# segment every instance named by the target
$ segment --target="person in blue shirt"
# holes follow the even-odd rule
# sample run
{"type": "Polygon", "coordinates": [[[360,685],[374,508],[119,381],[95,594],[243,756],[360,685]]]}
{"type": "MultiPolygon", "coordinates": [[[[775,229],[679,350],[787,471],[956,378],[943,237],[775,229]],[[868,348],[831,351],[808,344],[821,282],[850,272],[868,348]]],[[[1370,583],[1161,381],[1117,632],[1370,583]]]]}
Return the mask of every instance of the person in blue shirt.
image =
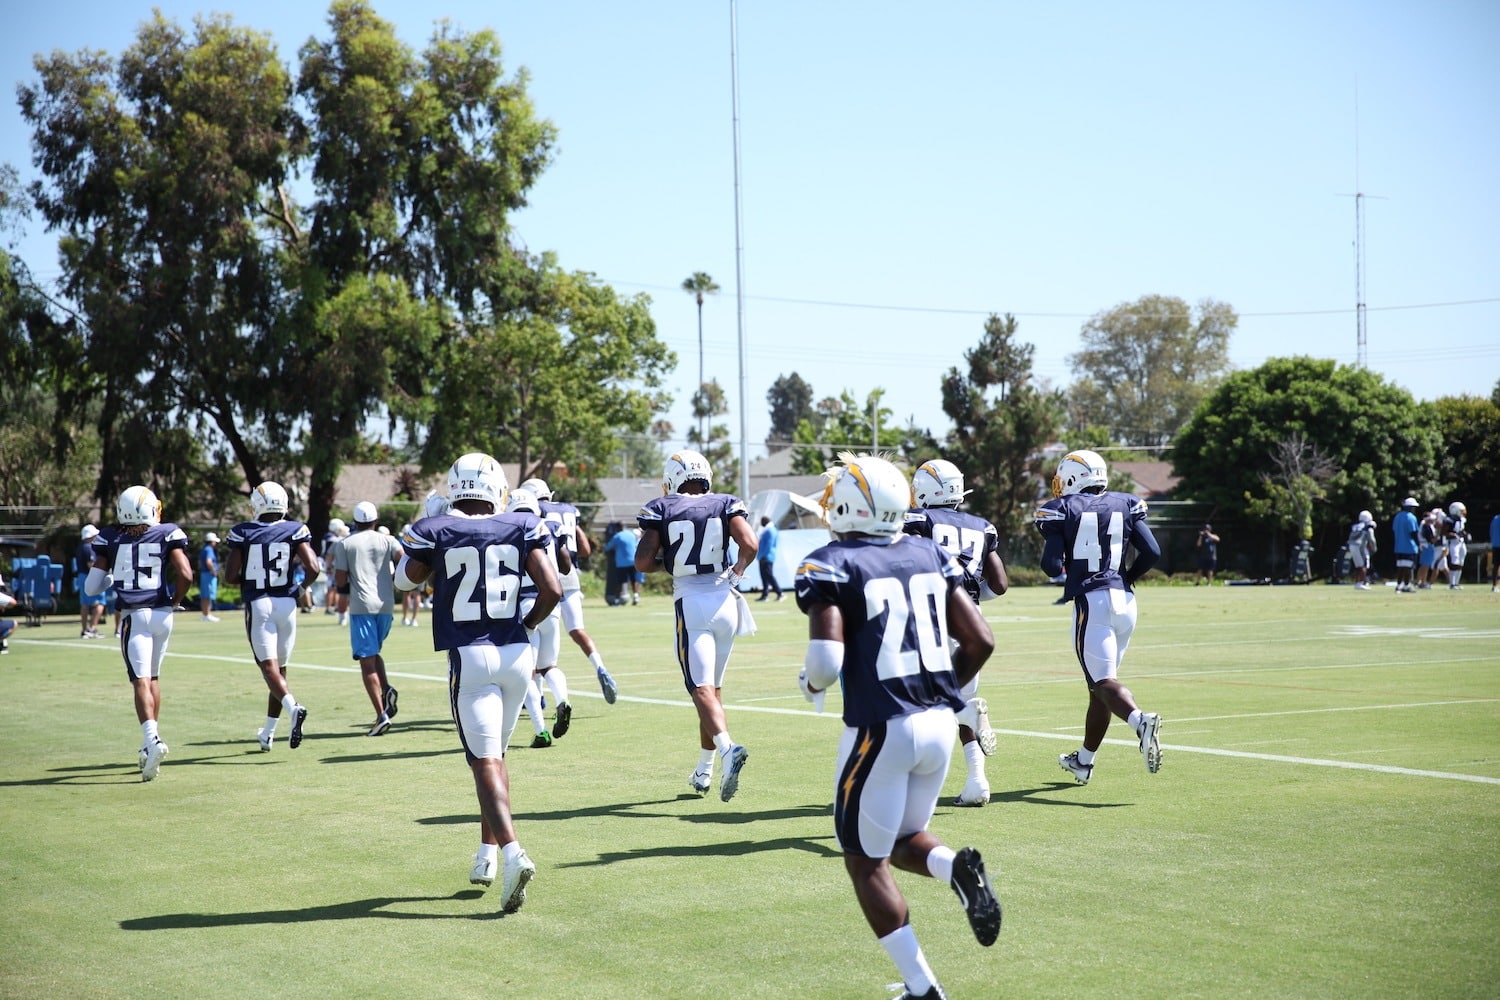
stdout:
{"type": "Polygon", "coordinates": [[[613,603],[620,605],[625,604],[624,589],[628,582],[631,592],[631,604],[639,604],[639,587],[636,581],[635,556],[639,539],[633,529],[617,525],[617,530],[612,533],[604,545],[604,551],[610,559],[609,565],[613,584],[613,603]]]}
{"type": "Polygon", "coordinates": [[[780,532],[768,516],[761,516],[757,557],[762,586],[758,601],[767,601],[770,592],[773,588],[778,602],[783,598],[782,589],[775,577],[774,568],[780,532]]]}
{"type": "Polygon", "coordinates": [[[212,613],[218,592],[219,570],[218,558],[214,546],[220,542],[219,536],[210,530],[205,537],[205,544],[199,549],[198,564],[201,620],[208,623],[217,623],[220,619],[212,613]]]}
{"type": "Polygon", "coordinates": [[[1500,592],[1500,512],[1492,517],[1489,528],[1489,538],[1491,549],[1489,555],[1491,562],[1491,573],[1492,593],[1500,592]]]}
{"type": "Polygon", "coordinates": [[[82,527],[80,543],[74,557],[75,587],[80,599],[80,638],[87,639],[99,638],[98,626],[103,621],[105,605],[109,597],[108,593],[93,595],[87,594],[85,586],[86,578],[94,560],[93,541],[100,533],[99,528],[91,523],[82,527]]]}
{"type": "Polygon", "coordinates": [[[1416,515],[1419,505],[1415,498],[1409,497],[1403,502],[1402,509],[1392,520],[1393,544],[1396,572],[1396,593],[1409,593],[1414,591],[1413,574],[1418,557],[1419,541],[1419,523],[1416,515]]]}
{"type": "Polygon", "coordinates": [[[1040,567],[1051,577],[1066,570],[1065,596],[1073,601],[1072,643],[1090,693],[1081,749],[1059,757],[1059,765],[1080,784],[1089,783],[1094,761],[1114,715],[1134,729],[1148,772],[1157,773],[1162,759],[1159,743],[1160,715],[1139,710],[1130,691],[1118,680],[1118,670],[1135,627],[1137,616],[1133,586],[1160,558],[1160,548],[1146,522],[1147,503],[1134,495],[1107,491],[1108,473],[1104,460],[1095,452],[1080,449],[1064,456],[1052,481],[1053,499],[1037,509],[1034,521],[1045,542],[1040,567]],[[1124,563],[1126,549],[1135,549],[1135,558],[1128,567],[1124,563]]]}

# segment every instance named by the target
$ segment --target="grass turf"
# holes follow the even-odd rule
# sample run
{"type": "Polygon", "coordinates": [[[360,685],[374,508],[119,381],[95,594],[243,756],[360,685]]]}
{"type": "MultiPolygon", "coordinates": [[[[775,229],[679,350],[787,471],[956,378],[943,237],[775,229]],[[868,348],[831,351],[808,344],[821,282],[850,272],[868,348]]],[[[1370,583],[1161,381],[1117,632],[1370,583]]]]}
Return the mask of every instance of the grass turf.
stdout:
{"type": "MultiPolygon", "coordinates": [[[[837,695],[818,717],[795,690],[806,626],[792,601],[754,605],[761,631],[739,641],[725,688],[731,734],[752,753],[733,802],[689,794],[697,725],[671,654],[671,603],[653,597],[637,608],[588,603],[587,623],[621,689],[620,703],[606,707],[585,658],[569,643],[562,656],[576,705],[572,732],[549,750],[532,750],[524,714],[509,757],[518,833],[540,870],[521,913],[498,918],[498,886],[481,893],[466,880],[478,828],[471,781],[447,715],[444,669],[424,628],[394,628],[386,652],[401,711],[386,737],[364,737],[372,717],[342,630],[321,613],[301,616],[291,687],[311,712],[302,748],[257,751],[266,695],[234,614],[215,626],[182,615],[163,672],[162,736],[173,747],[157,782],[141,784],[135,763],[140,737],[115,643],[79,640],[72,622],[18,630],[0,667],[5,726],[0,731],[0,995],[21,997],[432,996],[554,995],[575,998],[881,997],[897,974],[861,919],[831,835],[837,695]]],[[[1116,722],[1088,787],[1075,787],[1055,762],[1080,739],[1085,695],[1055,588],[1018,589],[986,606],[998,647],[981,680],[1001,749],[987,764],[993,800],[980,811],[950,806],[965,774],[957,754],[931,830],[950,845],[980,848],[1007,910],[999,943],[979,948],[949,887],[898,872],[919,938],[950,996],[1455,997],[1490,995],[1500,975],[1500,654],[1500,600],[1483,587],[1405,595],[1315,585],[1309,588],[1146,587],[1123,678],[1143,707],[1163,714],[1164,767],[1148,776],[1126,727],[1116,722]]]]}

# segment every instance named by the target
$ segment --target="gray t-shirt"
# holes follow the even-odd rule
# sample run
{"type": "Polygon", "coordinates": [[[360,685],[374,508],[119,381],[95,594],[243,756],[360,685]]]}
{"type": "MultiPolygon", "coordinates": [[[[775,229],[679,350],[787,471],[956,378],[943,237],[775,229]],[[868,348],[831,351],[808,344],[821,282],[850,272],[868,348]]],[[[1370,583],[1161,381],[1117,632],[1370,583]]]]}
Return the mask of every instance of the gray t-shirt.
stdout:
{"type": "Polygon", "coordinates": [[[356,530],[334,547],[334,569],[347,571],[349,579],[349,614],[392,614],[394,606],[393,593],[394,564],[402,554],[400,543],[392,536],[373,529],[356,530]]]}

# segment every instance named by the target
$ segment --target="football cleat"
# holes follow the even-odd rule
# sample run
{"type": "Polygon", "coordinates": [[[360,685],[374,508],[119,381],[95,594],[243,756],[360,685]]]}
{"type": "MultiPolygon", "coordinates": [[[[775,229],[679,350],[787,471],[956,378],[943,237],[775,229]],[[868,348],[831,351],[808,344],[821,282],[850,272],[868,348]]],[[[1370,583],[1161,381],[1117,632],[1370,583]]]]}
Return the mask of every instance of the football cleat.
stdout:
{"type": "Polygon", "coordinates": [[[1000,931],[1003,917],[1001,904],[992,888],[979,852],[970,846],[957,851],[953,864],[953,872],[950,884],[963,905],[971,927],[979,943],[987,947],[993,945],[1000,931]]]}
{"type": "Polygon", "coordinates": [[[699,770],[695,770],[690,777],[690,788],[697,794],[701,796],[706,795],[710,788],[712,783],[712,776],[710,772],[699,770]]]}
{"type": "Polygon", "coordinates": [[[518,911],[526,900],[526,887],[536,874],[536,868],[523,849],[519,854],[514,863],[506,862],[503,867],[501,905],[502,912],[508,914],[518,911]]]}
{"type": "Polygon", "coordinates": [[[739,774],[748,759],[748,751],[741,745],[732,745],[728,750],[722,754],[724,769],[721,776],[720,789],[720,795],[721,801],[727,802],[737,793],[739,774]]]}
{"type": "Polygon", "coordinates": [[[907,988],[894,1000],[948,1000],[947,995],[938,985],[934,984],[928,991],[920,994],[916,993],[907,988]]]}
{"type": "Polygon", "coordinates": [[[617,687],[610,674],[602,668],[598,668],[597,673],[598,679],[601,686],[603,697],[607,704],[615,704],[617,697],[617,687]]]}
{"type": "Polygon", "coordinates": [[[158,739],[146,748],[146,754],[142,763],[141,776],[143,782],[150,782],[158,776],[162,759],[169,753],[168,745],[158,739]]]}
{"type": "Polygon", "coordinates": [[[397,713],[398,691],[392,686],[386,685],[383,695],[383,702],[384,714],[393,720],[397,713]]]}
{"type": "Polygon", "coordinates": [[[564,701],[558,704],[553,727],[551,732],[554,739],[561,739],[570,729],[572,710],[570,703],[564,701]]]}
{"type": "Polygon", "coordinates": [[[143,745],[138,751],[138,771],[143,771],[146,763],[148,750],[143,745]]]}
{"type": "Polygon", "coordinates": [[[990,800],[990,789],[988,783],[982,778],[970,778],[954,801],[954,805],[964,807],[982,807],[990,800]]]}
{"type": "Polygon", "coordinates": [[[531,748],[547,748],[553,746],[553,736],[546,730],[542,730],[536,734],[531,744],[531,748]]]}
{"type": "Polygon", "coordinates": [[[1060,767],[1071,774],[1074,778],[1077,784],[1085,785],[1089,782],[1094,764],[1082,764],[1079,760],[1077,751],[1064,755],[1060,755],[1058,759],[1060,767]]]}
{"type": "Polygon", "coordinates": [[[303,727],[309,711],[302,705],[297,705],[292,711],[292,728],[288,740],[289,749],[298,749],[303,739],[303,727]]]}
{"type": "Polygon", "coordinates": [[[493,884],[497,862],[495,858],[486,858],[476,855],[470,874],[469,880],[472,885],[479,885],[487,887],[493,884]]]}
{"type": "Polygon", "coordinates": [[[257,738],[261,751],[266,752],[271,751],[274,737],[274,730],[270,730],[263,727],[257,731],[257,738]]]}
{"type": "Polygon", "coordinates": [[[380,736],[387,732],[391,725],[388,713],[383,713],[376,720],[366,735],[373,737],[380,736]]]}
{"type": "Polygon", "coordinates": [[[974,710],[974,721],[971,725],[982,753],[986,756],[992,756],[997,748],[997,737],[990,724],[988,713],[987,701],[982,698],[975,698],[970,700],[969,704],[974,710]]]}
{"type": "Polygon", "coordinates": [[[1143,713],[1141,729],[1139,733],[1139,744],[1148,772],[1157,773],[1160,767],[1162,755],[1158,739],[1161,723],[1161,717],[1155,713],[1143,713]]]}

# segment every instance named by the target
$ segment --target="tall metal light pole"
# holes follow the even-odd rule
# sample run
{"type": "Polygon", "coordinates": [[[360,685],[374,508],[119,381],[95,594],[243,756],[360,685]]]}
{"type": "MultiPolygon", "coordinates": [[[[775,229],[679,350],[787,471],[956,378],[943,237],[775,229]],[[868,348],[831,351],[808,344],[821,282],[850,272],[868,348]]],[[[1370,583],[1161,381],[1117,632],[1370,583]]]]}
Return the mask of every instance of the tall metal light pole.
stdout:
{"type": "Polygon", "coordinates": [[[740,498],[749,501],[749,483],[746,351],[744,324],[744,292],[739,111],[737,55],[737,0],[730,0],[732,114],[733,132],[736,299],[740,389],[739,396],[740,438],[740,498]]]}

